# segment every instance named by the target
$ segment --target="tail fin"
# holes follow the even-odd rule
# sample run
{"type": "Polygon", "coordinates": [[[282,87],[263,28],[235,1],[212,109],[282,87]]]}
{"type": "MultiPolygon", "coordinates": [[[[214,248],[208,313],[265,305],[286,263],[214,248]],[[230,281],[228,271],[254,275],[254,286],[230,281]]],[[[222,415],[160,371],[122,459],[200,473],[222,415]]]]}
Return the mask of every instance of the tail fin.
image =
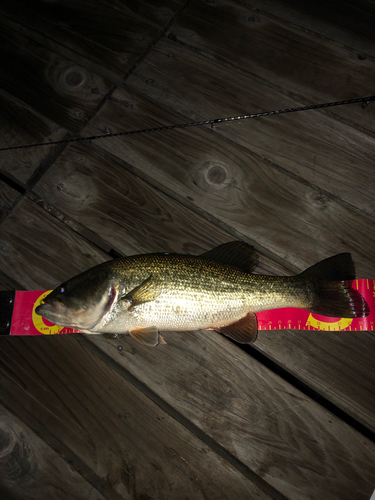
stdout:
{"type": "Polygon", "coordinates": [[[355,278],[355,268],[354,263],[349,253],[342,253],[324,260],[309,268],[298,276],[305,279],[313,279],[316,283],[317,288],[315,297],[312,306],[308,309],[314,313],[330,317],[349,318],[353,318],[366,317],[369,313],[369,307],[366,301],[359,292],[352,287],[352,282],[355,278]]]}
{"type": "Polygon", "coordinates": [[[337,282],[329,281],[320,281],[318,284],[318,292],[310,310],[314,313],[329,317],[346,318],[359,318],[368,316],[370,311],[367,302],[361,294],[351,286],[351,282],[341,281],[337,282]]]}
{"type": "Polygon", "coordinates": [[[311,278],[329,281],[335,281],[354,280],[356,279],[355,266],[350,253],[341,253],[321,261],[307,269],[299,275],[299,277],[306,278],[311,278]]]}

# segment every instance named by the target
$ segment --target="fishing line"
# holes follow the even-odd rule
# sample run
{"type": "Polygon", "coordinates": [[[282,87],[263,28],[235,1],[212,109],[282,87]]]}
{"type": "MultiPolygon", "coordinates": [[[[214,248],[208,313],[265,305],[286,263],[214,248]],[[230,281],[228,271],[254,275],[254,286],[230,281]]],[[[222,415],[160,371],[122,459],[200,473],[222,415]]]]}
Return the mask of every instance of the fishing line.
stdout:
{"type": "Polygon", "coordinates": [[[11,150],[50,146],[59,144],[75,142],[92,141],[107,138],[149,133],[199,126],[208,125],[212,127],[216,124],[243,120],[262,117],[317,109],[359,103],[363,103],[362,107],[366,108],[371,101],[375,100],[375,96],[370,96],[359,98],[332,102],[299,107],[283,109],[251,114],[206,120],[158,127],[113,133],[111,132],[105,134],[86,137],[78,137],[56,141],[45,142],[41,143],[31,144],[0,148],[0,151],[7,151],[11,150]]]}

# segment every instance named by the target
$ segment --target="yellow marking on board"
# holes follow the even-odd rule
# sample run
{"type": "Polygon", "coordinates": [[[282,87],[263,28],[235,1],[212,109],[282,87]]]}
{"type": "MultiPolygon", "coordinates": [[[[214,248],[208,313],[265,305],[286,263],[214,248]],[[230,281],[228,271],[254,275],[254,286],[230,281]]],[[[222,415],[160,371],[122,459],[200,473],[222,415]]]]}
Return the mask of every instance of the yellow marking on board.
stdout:
{"type": "Polygon", "coordinates": [[[32,320],[35,327],[40,333],[47,335],[53,334],[57,334],[65,327],[55,325],[49,326],[46,325],[43,320],[43,316],[37,315],[35,311],[36,307],[40,305],[45,297],[52,291],[49,290],[42,293],[35,302],[33,307],[32,314],[32,320]]]}
{"type": "Polygon", "coordinates": [[[311,326],[317,329],[326,331],[335,330],[342,330],[348,327],[352,323],[353,319],[346,318],[342,318],[336,322],[326,322],[318,320],[310,313],[305,326],[311,326]]]}

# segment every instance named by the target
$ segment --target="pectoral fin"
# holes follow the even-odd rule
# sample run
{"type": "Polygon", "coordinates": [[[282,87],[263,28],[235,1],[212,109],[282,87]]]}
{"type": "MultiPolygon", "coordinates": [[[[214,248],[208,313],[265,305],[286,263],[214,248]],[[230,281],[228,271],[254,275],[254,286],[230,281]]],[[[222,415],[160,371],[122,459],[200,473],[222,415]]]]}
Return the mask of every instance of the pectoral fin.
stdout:
{"type": "Polygon", "coordinates": [[[213,329],[216,331],[223,334],[239,343],[252,343],[256,340],[258,332],[257,325],[257,319],[255,313],[249,313],[239,320],[229,325],[223,327],[215,328],[213,329]]]}
{"type": "Polygon", "coordinates": [[[157,346],[159,344],[166,344],[163,338],[159,333],[157,327],[149,327],[145,328],[134,329],[128,333],[137,341],[142,344],[153,347],[157,346]]]}
{"type": "Polygon", "coordinates": [[[128,300],[131,304],[128,310],[131,310],[140,305],[144,303],[152,301],[156,299],[159,294],[155,281],[151,275],[146,279],[139,285],[122,297],[122,300],[128,300]]]}

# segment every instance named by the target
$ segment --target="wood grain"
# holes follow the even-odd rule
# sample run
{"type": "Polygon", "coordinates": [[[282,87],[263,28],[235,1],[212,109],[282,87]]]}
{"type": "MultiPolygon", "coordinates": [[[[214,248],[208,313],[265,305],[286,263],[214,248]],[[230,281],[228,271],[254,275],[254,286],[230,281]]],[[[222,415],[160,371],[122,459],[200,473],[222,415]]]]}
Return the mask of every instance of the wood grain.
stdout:
{"type": "MultiPolygon", "coordinates": [[[[177,202],[103,154],[82,144],[75,144],[68,147],[35,187],[34,192],[59,210],[95,233],[101,235],[110,246],[123,255],[162,251],[193,254],[202,253],[222,243],[233,240],[235,237],[212,223],[198,213],[177,202]]],[[[285,274],[288,270],[260,253],[260,260],[257,273],[285,274]]]]}
{"type": "MultiPolygon", "coordinates": [[[[251,75],[258,80],[287,94],[294,94],[306,104],[329,102],[367,96],[372,93],[370,82],[375,73],[375,65],[373,59],[361,57],[341,46],[330,42],[282,21],[277,20],[246,5],[230,0],[220,0],[210,3],[201,0],[189,5],[170,27],[170,35],[200,51],[200,53],[224,64],[229,68],[234,67],[240,71],[251,75]]],[[[365,111],[361,106],[341,106],[328,110],[333,114],[374,132],[375,106],[365,111]]]]}
{"type": "Polygon", "coordinates": [[[23,290],[24,288],[22,285],[12,278],[8,276],[3,272],[2,272],[0,268],[0,291],[15,290],[23,290]]]}
{"type": "MultiPolygon", "coordinates": [[[[202,430],[288,498],[318,498],[367,499],[372,490],[375,473],[374,463],[375,445],[295,389],[220,335],[199,332],[175,334],[171,332],[164,334],[168,344],[156,349],[145,348],[128,338],[109,340],[94,335],[87,338],[96,345],[202,430]],[[116,349],[120,344],[123,348],[121,352],[116,349]]],[[[70,245],[57,250],[59,243],[51,240],[44,254],[47,275],[42,275],[39,268],[31,266],[21,281],[32,287],[41,286],[48,287],[50,271],[62,281],[67,277],[66,264],[68,258],[83,251],[81,241],[71,237],[70,245]]],[[[20,237],[8,259],[9,272],[21,277],[22,272],[13,263],[15,254],[20,262],[31,262],[29,250],[20,237]]],[[[40,213],[45,231],[56,225],[46,213],[40,213]]],[[[60,226],[60,237],[64,239],[68,229],[60,226]]],[[[81,265],[83,270],[86,263],[76,259],[75,265],[81,265]]],[[[35,237],[41,247],[40,237],[36,231],[35,237]]],[[[28,405],[28,411],[34,406],[34,401],[28,405]]],[[[2,231],[9,238],[9,229],[5,228],[6,232],[2,231]]],[[[53,380],[51,373],[44,379],[53,380]]],[[[326,377],[322,365],[322,380],[326,377]]],[[[63,393],[62,401],[69,396],[63,393]]],[[[29,235],[22,231],[24,239],[29,235]]],[[[28,349],[27,358],[32,359],[28,349]]],[[[60,430],[58,435],[67,433],[60,430]]],[[[25,205],[28,213],[31,208],[25,205]]],[[[36,367],[42,364],[35,361],[36,367]]],[[[69,357],[63,356],[68,363],[69,357]]]]}
{"type": "Polygon", "coordinates": [[[65,1],[53,4],[42,2],[31,4],[27,1],[4,1],[1,6],[4,23],[21,32],[25,32],[38,42],[47,43],[52,50],[109,79],[117,84],[121,84],[123,77],[160,35],[162,27],[168,23],[185,2],[183,0],[163,1],[153,5],[148,2],[116,1],[108,2],[100,0],[92,1],[86,0],[81,2],[65,1]]]}
{"type": "Polygon", "coordinates": [[[211,224],[207,220],[178,203],[122,167],[114,161],[82,144],[70,145],[35,187],[34,192],[60,210],[104,238],[114,248],[121,253],[127,255],[157,251],[192,253],[202,252],[232,238],[228,234],[211,224]]]}
{"type": "Polygon", "coordinates": [[[325,398],[333,402],[339,407],[344,409],[347,413],[373,431],[375,431],[375,369],[373,361],[373,354],[375,350],[375,332],[314,332],[290,330],[264,331],[260,334],[255,347],[275,361],[325,398]]]}
{"type": "MultiPolygon", "coordinates": [[[[279,258],[301,270],[324,258],[343,251],[350,251],[357,264],[358,277],[372,278],[375,274],[373,244],[374,235],[372,222],[324,195],[316,186],[311,187],[287,175],[229,141],[224,140],[220,135],[202,128],[178,130],[120,138],[102,139],[97,145],[129,164],[134,171],[146,175],[150,182],[156,182],[170,192],[176,193],[181,200],[188,200],[200,210],[221,221],[238,233],[245,236],[259,248],[271,252],[279,258]],[[221,177],[215,177],[215,172],[220,172],[221,177]]],[[[118,89],[84,131],[84,135],[92,135],[107,127],[114,131],[123,130],[126,122],[128,131],[180,122],[181,118],[134,92],[118,89]]]]}
{"type": "MultiPolygon", "coordinates": [[[[21,145],[54,141],[63,139],[67,135],[67,130],[59,126],[51,120],[41,115],[26,105],[19,102],[0,90],[0,104],[1,108],[0,119],[0,125],[2,132],[0,136],[0,147],[11,147],[21,145]]],[[[15,179],[23,183],[27,182],[34,173],[41,165],[51,160],[58,150],[53,146],[49,146],[44,148],[24,149],[0,152],[0,166],[1,170],[8,173],[15,179]]]]}
{"type": "MultiPolygon", "coordinates": [[[[59,161],[44,177],[37,187],[38,193],[44,196],[59,209],[94,231],[98,231],[113,246],[124,254],[155,251],[169,251],[199,253],[219,243],[230,240],[230,236],[207,221],[172,201],[100,154],[82,145],[69,146],[59,161]],[[136,232],[131,228],[143,228],[136,232]],[[157,213],[165,216],[156,218],[157,213]]],[[[321,334],[308,332],[262,332],[256,345],[264,353],[317,391],[323,391],[326,397],[371,429],[374,427],[373,396],[372,388],[375,378],[369,357],[373,351],[373,335],[364,333],[360,334],[325,332],[321,334]]],[[[90,266],[86,256],[90,251],[80,248],[81,241],[77,235],[29,201],[25,199],[20,209],[15,211],[1,228],[2,238],[1,242],[8,250],[2,255],[9,274],[29,288],[50,287],[90,266]],[[46,232],[49,237],[65,243],[52,247],[43,244],[46,232]],[[25,275],[30,276],[30,262],[37,281],[25,281],[25,275]],[[40,276],[38,266],[43,266],[45,273],[40,276]],[[15,228],[21,231],[21,235],[15,235],[15,228]]],[[[284,274],[285,270],[271,264],[269,260],[261,256],[262,268],[257,271],[272,274],[284,274]]],[[[108,258],[103,252],[89,260],[92,265],[108,258]]]]}
{"type": "Polygon", "coordinates": [[[2,55],[2,71],[0,77],[0,88],[4,91],[62,127],[72,131],[77,132],[90,117],[100,102],[112,86],[102,78],[75,64],[71,61],[52,52],[41,45],[36,46],[30,39],[2,25],[0,39],[0,47],[2,55]]]}
{"type": "Polygon", "coordinates": [[[375,56],[374,35],[373,27],[375,20],[374,3],[370,0],[356,0],[352,1],[334,0],[328,4],[322,0],[311,2],[307,0],[244,0],[244,3],[253,8],[280,18],[293,25],[298,25],[303,31],[312,31],[320,37],[325,38],[341,46],[350,47],[353,51],[357,51],[362,58],[366,55],[375,56]]]}
{"type": "Polygon", "coordinates": [[[221,337],[201,332],[185,333],[164,333],[168,345],[153,352],[131,342],[129,338],[110,340],[104,344],[98,337],[90,336],[86,337],[98,346],[176,408],[184,415],[290,499],[299,498],[366,499],[372,491],[375,471],[374,463],[375,445],[357,433],[254,360],[221,337]],[[119,345],[124,346],[120,353],[114,348],[119,345]]]}
{"type": "Polygon", "coordinates": [[[64,447],[75,457],[70,466],[76,475],[75,469],[82,463],[82,475],[102,487],[103,498],[141,500],[150,498],[185,500],[243,498],[255,498],[270,500],[270,496],[218,456],[207,446],[122,377],[71,336],[39,337],[0,339],[3,364],[1,381],[2,395],[16,403],[21,418],[30,420],[34,426],[43,429],[43,440],[53,442],[57,449],[64,447]]]}
{"type": "MultiPolygon", "coordinates": [[[[373,491],[375,475],[375,445],[224,338],[213,333],[166,333],[167,346],[149,350],[128,338],[104,339],[94,335],[78,342],[74,337],[30,338],[0,338],[2,353],[1,399],[13,413],[14,426],[7,437],[24,440],[7,458],[19,480],[13,491],[0,485],[1,496],[13,500],[47,489],[52,498],[59,498],[53,466],[61,460],[64,480],[70,481],[71,496],[80,488],[90,496],[93,487],[106,499],[262,498],[367,500],[373,491]],[[35,472],[32,452],[27,465],[25,441],[42,455],[35,472]],[[22,466],[40,480],[37,485],[20,472],[22,466]],[[276,490],[264,495],[261,478],[276,490]],[[258,474],[257,487],[248,479],[258,474]],[[128,371],[136,377],[131,384],[128,371]]],[[[103,249],[126,253],[163,250],[200,252],[235,235],[252,242],[290,269],[301,269],[338,251],[352,251],[360,277],[374,277],[373,185],[373,107],[358,107],[285,116],[202,129],[102,141],[90,147],[68,147],[50,171],[46,171],[63,149],[0,156],[5,175],[31,189],[38,178],[37,192],[30,192],[19,202],[7,187],[5,205],[13,210],[0,223],[0,286],[45,289],[109,257],[103,249]]],[[[107,102],[87,132],[128,129],[307,104],[314,98],[373,88],[373,1],[361,0],[355,4],[334,0],[332,4],[291,0],[189,2],[161,0],[152,5],[146,0],[30,2],[4,0],[0,7],[1,44],[3,57],[0,95],[5,143],[76,134],[97,111],[112,83],[130,85],[107,102]],[[170,40],[162,35],[173,19],[170,40]],[[181,18],[172,18],[184,6],[181,18]]],[[[374,429],[373,333],[342,335],[338,332],[299,335],[288,331],[267,333],[259,339],[258,349],[369,428],[374,429]]],[[[281,266],[262,261],[271,270],[281,266]]]]}
{"type": "Polygon", "coordinates": [[[63,268],[66,277],[73,276],[83,270],[110,259],[110,257],[57,219],[50,215],[26,197],[1,224],[0,247],[0,254],[2,271],[28,289],[43,289],[56,286],[61,282],[61,268],[63,268]]]}
{"type": "MultiPolygon", "coordinates": [[[[257,157],[264,158],[282,170],[289,172],[298,178],[351,204],[369,214],[374,215],[375,206],[372,194],[374,189],[371,161],[373,137],[318,111],[309,111],[268,117],[216,126],[214,130],[220,135],[235,141],[257,157]]],[[[162,39],[125,82],[133,89],[144,94],[161,105],[185,116],[177,122],[202,120],[297,107],[303,103],[278,92],[233,69],[228,68],[208,58],[202,60],[202,56],[189,48],[169,40],[162,39]]],[[[368,83],[371,88],[371,77],[368,83]]]]}
{"type": "Polygon", "coordinates": [[[0,487],[2,494],[7,495],[14,499],[27,500],[31,499],[40,500],[105,500],[104,496],[69,466],[67,462],[52,449],[18,418],[0,404],[0,487]]]}
{"type": "Polygon", "coordinates": [[[0,219],[9,213],[17,199],[19,199],[21,195],[14,189],[4,182],[0,180],[0,219]]]}

